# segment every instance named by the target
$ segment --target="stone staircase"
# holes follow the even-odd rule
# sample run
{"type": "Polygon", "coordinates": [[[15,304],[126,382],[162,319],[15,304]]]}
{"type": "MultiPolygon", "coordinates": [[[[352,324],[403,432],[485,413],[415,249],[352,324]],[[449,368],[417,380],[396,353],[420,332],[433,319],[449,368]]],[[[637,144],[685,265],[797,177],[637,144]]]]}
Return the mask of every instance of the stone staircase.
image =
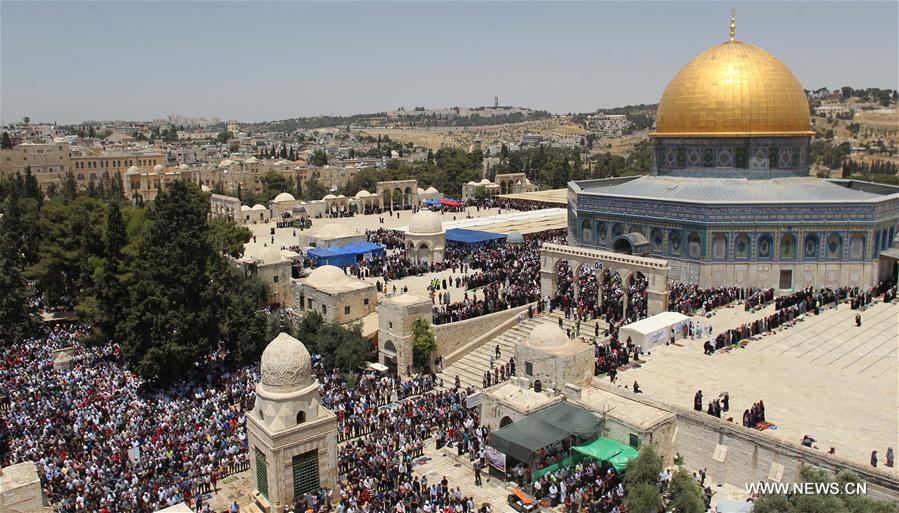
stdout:
{"type": "MultiPolygon", "coordinates": [[[[443,389],[449,389],[453,387],[456,375],[460,377],[461,387],[473,386],[477,389],[483,389],[483,375],[489,368],[490,357],[495,355],[495,349],[498,344],[501,349],[501,356],[498,362],[506,363],[510,357],[515,355],[515,346],[519,339],[525,341],[534,327],[539,323],[548,322],[557,325],[560,318],[563,322],[563,330],[570,328],[573,334],[575,330],[575,320],[564,319],[564,314],[557,309],[551,313],[545,312],[539,316],[524,321],[514,326],[469,352],[456,362],[444,368],[443,372],[437,373],[437,377],[443,380],[443,389]]],[[[581,324],[581,335],[591,341],[595,330],[595,321],[590,320],[581,324]]],[[[600,338],[607,326],[603,320],[599,320],[600,338]]],[[[516,371],[520,376],[523,369],[523,362],[516,362],[516,371]]]]}

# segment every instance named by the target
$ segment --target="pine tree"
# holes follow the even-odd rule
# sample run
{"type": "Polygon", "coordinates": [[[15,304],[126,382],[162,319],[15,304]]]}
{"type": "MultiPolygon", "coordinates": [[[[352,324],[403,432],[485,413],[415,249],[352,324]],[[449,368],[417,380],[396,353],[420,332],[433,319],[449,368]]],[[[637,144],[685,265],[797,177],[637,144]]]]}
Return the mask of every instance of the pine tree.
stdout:
{"type": "Polygon", "coordinates": [[[31,334],[37,325],[36,313],[30,300],[28,285],[22,274],[24,263],[24,255],[19,251],[22,229],[17,193],[13,190],[7,197],[4,206],[4,214],[0,219],[0,290],[4,291],[0,295],[0,346],[20,341],[31,334]]]}
{"type": "Polygon", "coordinates": [[[0,140],[0,149],[13,149],[13,143],[7,131],[2,132],[2,140],[0,140]]]}

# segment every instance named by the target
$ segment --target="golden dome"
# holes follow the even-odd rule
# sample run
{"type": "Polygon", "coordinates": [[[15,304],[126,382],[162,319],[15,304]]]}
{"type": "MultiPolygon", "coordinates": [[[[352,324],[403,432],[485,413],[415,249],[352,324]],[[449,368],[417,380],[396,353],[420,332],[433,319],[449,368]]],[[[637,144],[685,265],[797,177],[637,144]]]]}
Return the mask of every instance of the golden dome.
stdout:
{"type": "Polygon", "coordinates": [[[802,85],[785,65],[766,51],[751,45],[736,41],[730,41],[706,50],[681,69],[668,85],[661,98],[657,112],[655,137],[786,136],[810,136],[809,105],[802,85]]]}

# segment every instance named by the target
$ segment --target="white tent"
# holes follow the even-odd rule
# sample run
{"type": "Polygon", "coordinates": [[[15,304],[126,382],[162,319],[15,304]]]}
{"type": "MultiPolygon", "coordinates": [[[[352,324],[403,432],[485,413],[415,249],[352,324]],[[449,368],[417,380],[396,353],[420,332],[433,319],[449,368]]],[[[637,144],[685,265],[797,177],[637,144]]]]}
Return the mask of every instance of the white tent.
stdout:
{"type": "Polygon", "coordinates": [[[157,513],[193,513],[192,509],[187,505],[182,502],[173,506],[162,509],[157,511],[157,513]]]}
{"type": "Polygon", "coordinates": [[[619,331],[619,339],[623,344],[630,336],[633,343],[639,345],[645,350],[664,343],[670,339],[670,331],[674,328],[675,338],[682,338],[682,327],[690,323],[690,318],[677,312],[663,312],[650,317],[621,327],[619,331]]]}

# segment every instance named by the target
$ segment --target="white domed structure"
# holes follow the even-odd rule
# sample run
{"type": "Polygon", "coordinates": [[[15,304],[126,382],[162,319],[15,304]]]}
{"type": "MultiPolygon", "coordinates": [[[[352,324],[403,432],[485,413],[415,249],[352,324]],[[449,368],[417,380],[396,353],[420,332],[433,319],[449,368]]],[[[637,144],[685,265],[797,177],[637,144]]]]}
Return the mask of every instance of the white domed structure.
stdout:
{"type": "Polygon", "coordinates": [[[153,167],[153,171],[156,172],[160,172],[164,170],[164,168],[162,165],[158,164],[153,167]]]}
{"type": "Polygon", "coordinates": [[[140,169],[136,166],[133,166],[129,167],[125,174],[127,175],[131,175],[140,174],[140,169]]]}
{"type": "Polygon", "coordinates": [[[506,243],[512,245],[517,245],[524,244],[525,240],[521,232],[517,231],[511,231],[507,236],[506,243]]]}
{"type": "Polygon", "coordinates": [[[533,347],[544,349],[553,349],[567,345],[570,341],[566,334],[555,324],[546,322],[537,325],[530,333],[528,339],[528,344],[533,347]]]}
{"type": "Polygon", "coordinates": [[[245,212],[253,210],[250,207],[246,205],[242,205],[240,208],[242,212],[245,212]]]}
{"type": "Polygon", "coordinates": [[[439,192],[435,187],[431,186],[427,188],[425,192],[428,193],[437,193],[439,192]]]}
{"type": "Polygon", "coordinates": [[[332,265],[325,265],[314,269],[306,280],[306,284],[318,288],[322,288],[341,283],[350,278],[339,268],[332,265]]]}
{"type": "Polygon", "coordinates": [[[355,196],[355,198],[359,199],[360,198],[367,198],[371,196],[371,193],[368,191],[363,189],[363,190],[358,191],[355,196]]]}
{"type": "Polygon", "coordinates": [[[256,204],[250,209],[256,211],[263,210],[267,210],[265,209],[267,208],[260,204],[256,204]]]}
{"type": "Polygon", "coordinates": [[[280,333],[275,339],[270,342],[262,354],[260,367],[261,377],[261,383],[267,387],[278,389],[306,387],[314,382],[311,370],[311,357],[305,346],[297,339],[285,333],[280,333]]]}
{"type": "Polygon", "coordinates": [[[524,370],[523,375],[533,381],[540,381],[544,388],[552,388],[559,390],[567,384],[582,386],[588,384],[592,378],[594,367],[593,345],[569,339],[567,334],[556,324],[551,322],[543,322],[536,325],[526,339],[517,343],[515,357],[516,361],[524,370]]]}
{"type": "Polygon", "coordinates": [[[295,201],[295,197],[291,194],[287,192],[282,192],[275,197],[273,201],[278,202],[291,201],[295,201]]]}
{"type": "Polygon", "coordinates": [[[428,263],[437,263],[442,262],[445,248],[445,233],[440,216],[428,210],[423,210],[412,216],[405,235],[407,256],[411,259],[428,263]]]}
{"type": "Polygon", "coordinates": [[[272,507],[272,511],[283,511],[284,504],[293,504],[296,498],[294,491],[301,485],[295,481],[298,467],[305,470],[304,480],[315,480],[302,483],[313,488],[335,486],[337,473],[336,456],[337,419],[333,413],[321,405],[317,381],[312,374],[310,353],[300,341],[285,333],[280,333],[264,350],[260,362],[261,380],[256,386],[256,399],[252,410],[246,413],[248,451],[255,456],[250,458],[250,475],[255,477],[255,493],[261,493],[272,507]],[[309,472],[311,466],[316,472],[309,472]]]}
{"type": "Polygon", "coordinates": [[[429,210],[422,210],[412,216],[408,227],[407,234],[431,234],[444,232],[441,219],[439,215],[429,210]]]}
{"type": "Polygon", "coordinates": [[[233,163],[233,161],[229,159],[225,159],[220,162],[218,166],[219,168],[223,168],[230,167],[233,163]]]}
{"type": "Polygon", "coordinates": [[[201,191],[204,192],[211,192],[211,190],[208,186],[204,185],[201,185],[201,191]]]}
{"type": "Polygon", "coordinates": [[[182,164],[177,168],[180,170],[188,170],[189,168],[190,167],[186,164],[182,164]]]}

